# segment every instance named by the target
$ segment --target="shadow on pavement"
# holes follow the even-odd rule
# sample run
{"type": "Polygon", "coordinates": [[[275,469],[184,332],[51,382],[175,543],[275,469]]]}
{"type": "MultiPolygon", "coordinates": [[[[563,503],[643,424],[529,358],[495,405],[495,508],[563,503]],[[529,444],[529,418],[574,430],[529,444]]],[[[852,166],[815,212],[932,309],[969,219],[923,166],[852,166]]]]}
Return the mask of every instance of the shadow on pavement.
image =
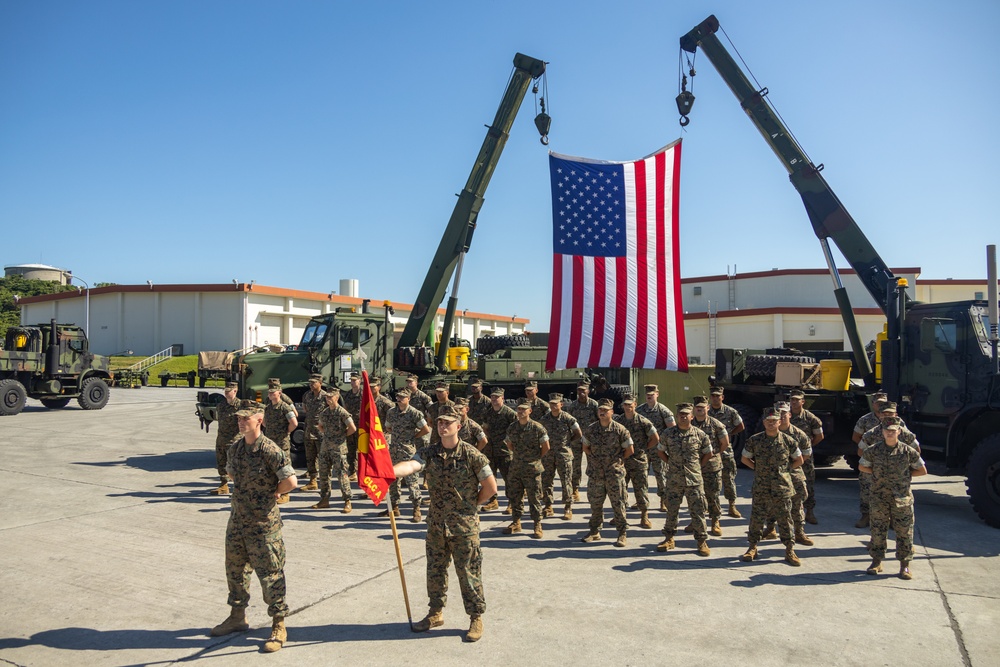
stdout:
{"type": "Polygon", "coordinates": [[[98,467],[108,467],[127,466],[150,472],[172,472],[188,470],[202,470],[210,465],[214,466],[214,452],[204,449],[196,449],[162,454],[131,456],[123,460],[103,462],[74,462],[74,465],[80,465],[98,467]]]}

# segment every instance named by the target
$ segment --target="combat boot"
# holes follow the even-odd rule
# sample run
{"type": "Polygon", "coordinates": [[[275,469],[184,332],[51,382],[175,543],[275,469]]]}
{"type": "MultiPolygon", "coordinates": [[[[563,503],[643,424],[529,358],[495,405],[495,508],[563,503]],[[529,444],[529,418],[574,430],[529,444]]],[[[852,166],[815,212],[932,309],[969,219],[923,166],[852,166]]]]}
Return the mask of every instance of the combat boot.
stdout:
{"type": "Polygon", "coordinates": [[[573,490],[572,498],[574,502],[580,502],[580,498],[579,491],[576,489],[573,490]]]}
{"type": "Polygon", "coordinates": [[[413,514],[410,520],[411,523],[416,523],[421,522],[422,516],[419,504],[414,507],[413,514]]]}
{"type": "Polygon", "coordinates": [[[912,573],[910,570],[908,562],[901,562],[899,574],[899,578],[905,580],[911,580],[913,577],[912,573]]]}
{"type": "Polygon", "coordinates": [[[697,554],[702,557],[708,557],[711,553],[710,549],[707,544],[707,541],[699,541],[697,545],[697,554]]]}
{"type": "Polygon", "coordinates": [[[324,493],[326,494],[322,494],[320,500],[315,504],[311,506],[311,509],[325,509],[330,507],[329,498],[329,493],[324,493]]]}
{"type": "Polygon", "coordinates": [[[282,648],[287,639],[287,632],[284,621],[284,617],[278,616],[274,616],[272,624],[272,632],[269,638],[264,644],[263,651],[267,653],[277,652],[282,648]]]}
{"type": "Polygon", "coordinates": [[[664,499],[661,498],[660,503],[660,508],[659,506],[660,511],[665,512],[667,511],[667,507],[664,499]]]}
{"type": "Polygon", "coordinates": [[[758,552],[755,544],[751,544],[748,548],[746,552],[741,556],[741,560],[745,562],[750,562],[754,560],[757,556],[758,552]]]}
{"type": "Polygon", "coordinates": [[[873,558],[871,565],[866,569],[866,573],[870,575],[876,575],[882,572],[883,569],[882,564],[882,560],[879,558],[873,558]]]}
{"type": "Polygon", "coordinates": [[[483,624],[480,616],[470,616],[470,627],[464,638],[464,641],[469,642],[476,642],[482,637],[483,631],[483,624]]]}
{"type": "Polygon", "coordinates": [[[510,515],[512,514],[512,507],[509,505],[504,509],[503,514],[510,515]]]}
{"type": "Polygon", "coordinates": [[[344,506],[341,511],[343,514],[350,513],[352,510],[352,503],[350,499],[346,499],[344,506]]]}
{"type": "Polygon", "coordinates": [[[815,542],[805,534],[803,528],[801,528],[796,531],[794,539],[797,544],[808,546],[813,546],[815,542]]]}
{"type": "Polygon", "coordinates": [[[742,518],[742,514],[737,510],[735,502],[729,502],[728,515],[733,518],[742,518]]]}
{"type": "Polygon", "coordinates": [[[819,523],[815,515],[814,510],[810,508],[806,510],[805,519],[806,522],[815,525],[819,523]]]}
{"type": "Polygon", "coordinates": [[[554,512],[552,506],[550,505],[546,505],[543,510],[543,517],[550,517],[554,516],[554,512]]]}
{"type": "Polygon", "coordinates": [[[684,527],[683,531],[686,533],[690,534],[694,532],[694,526],[692,521],[691,523],[684,527]]]}
{"type": "Polygon", "coordinates": [[[539,521],[534,522],[534,527],[532,537],[535,539],[541,539],[543,536],[543,532],[542,523],[539,521]]]}
{"type": "Polygon", "coordinates": [[[786,545],[786,551],[784,560],[789,564],[796,567],[801,565],[801,561],[795,553],[792,545],[786,545]]]}
{"type": "Polygon", "coordinates": [[[309,483],[305,486],[298,489],[301,491],[315,491],[319,490],[319,489],[316,477],[310,477],[309,483]]]}
{"type": "Polygon", "coordinates": [[[613,546],[621,548],[625,547],[627,542],[626,531],[622,530],[623,531],[619,531],[617,539],[613,546]]]}
{"type": "Polygon", "coordinates": [[[289,495],[290,494],[287,493],[283,494],[276,500],[276,504],[284,504],[289,502],[289,495]]]}
{"type": "Polygon", "coordinates": [[[869,527],[870,523],[870,515],[867,513],[863,513],[860,518],[855,524],[855,528],[864,528],[869,527]]]}
{"type": "Polygon", "coordinates": [[[494,497],[494,498],[481,507],[481,511],[490,511],[499,509],[498,499],[494,497]]]}
{"type": "Polygon", "coordinates": [[[674,541],[672,537],[667,537],[660,543],[656,546],[656,550],[660,552],[665,552],[674,549],[675,547],[674,541]]]}
{"type": "Polygon", "coordinates": [[[510,525],[504,528],[502,532],[504,534],[516,534],[521,532],[521,524],[519,519],[513,521],[510,525]]]}
{"type": "Polygon", "coordinates": [[[566,504],[564,513],[561,519],[564,520],[571,520],[573,516],[572,506],[566,504]]]}
{"type": "Polygon", "coordinates": [[[430,609],[426,617],[418,622],[414,623],[411,627],[412,632],[418,633],[423,632],[427,632],[429,629],[443,625],[443,611],[440,609],[430,609]]]}
{"type": "Polygon", "coordinates": [[[400,511],[397,506],[394,506],[390,509],[386,509],[381,512],[376,516],[383,517],[388,517],[390,510],[395,518],[400,516],[400,511]]]}
{"type": "Polygon", "coordinates": [[[229,482],[227,476],[221,476],[221,483],[219,487],[210,491],[210,495],[229,495],[229,482]]]}
{"type": "Polygon", "coordinates": [[[719,517],[714,519],[712,519],[711,525],[710,534],[714,536],[722,536],[722,531],[719,517]]]}
{"type": "Polygon", "coordinates": [[[249,629],[249,625],[246,620],[246,607],[231,607],[231,611],[229,617],[220,624],[211,629],[210,635],[215,637],[222,636],[237,632],[242,632],[249,629]]]}
{"type": "Polygon", "coordinates": [[[582,538],[582,541],[586,543],[600,541],[602,538],[598,531],[592,531],[582,538]]]}
{"type": "Polygon", "coordinates": [[[641,510],[640,524],[639,524],[641,528],[648,529],[652,528],[652,526],[648,516],[648,511],[645,509],[641,510]]]}
{"type": "Polygon", "coordinates": [[[774,524],[773,523],[766,526],[763,532],[762,539],[777,539],[778,537],[777,533],[776,533],[774,524]]]}

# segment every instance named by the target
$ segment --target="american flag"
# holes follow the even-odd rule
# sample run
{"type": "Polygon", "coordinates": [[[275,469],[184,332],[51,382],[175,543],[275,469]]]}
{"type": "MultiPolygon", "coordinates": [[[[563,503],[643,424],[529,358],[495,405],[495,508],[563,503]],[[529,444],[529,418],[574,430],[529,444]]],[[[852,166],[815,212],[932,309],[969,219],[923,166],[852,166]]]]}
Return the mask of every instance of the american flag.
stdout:
{"type": "Polygon", "coordinates": [[[678,216],[681,140],[635,162],[607,162],[550,154],[554,231],[554,247],[552,309],[546,368],[550,370],[585,367],[651,368],[687,371],[687,362],[680,288],[678,216]]]}

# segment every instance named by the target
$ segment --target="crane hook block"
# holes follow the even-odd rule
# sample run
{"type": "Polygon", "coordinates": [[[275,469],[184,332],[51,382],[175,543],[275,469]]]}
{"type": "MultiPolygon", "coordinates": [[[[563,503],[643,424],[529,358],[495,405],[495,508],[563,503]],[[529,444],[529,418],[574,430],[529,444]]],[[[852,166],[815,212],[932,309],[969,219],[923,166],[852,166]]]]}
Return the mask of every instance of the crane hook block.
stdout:
{"type": "Polygon", "coordinates": [[[679,122],[681,127],[685,127],[690,123],[690,119],[686,116],[681,116],[679,120],[679,122]]]}
{"type": "Polygon", "coordinates": [[[543,111],[535,117],[534,122],[539,133],[543,138],[542,143],[547,145],[547,138],[551,125],[551,117],[543,111]]]}

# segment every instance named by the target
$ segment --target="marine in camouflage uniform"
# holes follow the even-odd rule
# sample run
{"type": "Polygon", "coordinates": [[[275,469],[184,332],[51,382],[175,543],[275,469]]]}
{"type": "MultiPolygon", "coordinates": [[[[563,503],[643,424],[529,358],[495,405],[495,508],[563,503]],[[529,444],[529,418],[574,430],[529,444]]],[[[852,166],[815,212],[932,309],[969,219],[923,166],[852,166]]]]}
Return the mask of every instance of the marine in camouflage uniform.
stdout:
{"type": "Polygon", "coordinates": [[[476,378],[469,384],[468,405],[468,416],[477,423],[482,424],[490,408],[490,399],[482,393],[482,382],[476,378]]]}
{"type": "Polygon", "coordinates": [[[736,483],[737,467],[734,449],[737,436],[745,430],[745,426],[739,412],[734,408],[724,404],[724,390],[720,387],[710,387],[710,404],[708,415],[722,422],[726,428],[731,446],[722,452],[722,490],[729,504],[728,515],[734,518],[742,518],[741,514],[736,507],[736,502],[738,498],[736,483]]]}
{"type": "Polygon", "coordinates": [[[585,543],[601,540],[600,530],[603,524],[603,506],[606,497],[610,499],[614,515],[614,526],[618,532],[617,547],[625,547],[627,534],[625,471],[624,461],[634,453],[633,442],[627,428],[612,419],[614,405],[612,399],[602,399],[598,405],[598,420],[583,428],[583,447],[588,459],[588,481],[587,494],[591,509],[588,534],[582,538],[585,543]]]}
{"type": "Polygon", "coordinates": [[[286,602],[286,583],[284,574],[285,550],[282,535],[282,523],[276,499],[296,486],[297,480],[287,454],[261,432],[262,411],[258,406],[239,410],[243,437],[235,441],[230,448],[227,470],[234,483],[231,505],[225,540],[225,567],[229,591],[228,602],[232,609],[230,617],[210,631],[214,637],[248,629],[244,612],[249,602],[250,574],[256,571],[269,614],[273,618],[272,635],[263,649],[267,652],[279,651],[286,638],[284,619],[290,610],[286,602]]]}
{"type": "Polygon", "coordinates": [[[570,446],[570,440],[581,438],[582,432],[576,419],[563,409],[563,394],[554,393],[549,396],[550,411],[538,420],[549,436],[549,450],[542,458],[543,469],[542,484],[544,503],[543,516],[553,516],[554,482],[557,471],[561,482],[564,509],[563,520],[570,520],[572,516],[572,506],[573,452],[570,446]]]}
{"type": "Polygon", "coordinates": [[[750,436],[743,449],[742,460],[745,465],[754,470],[751,516],[748,534],[749,547],[741,560],[752,561],[757,557],[757,544],[761,539],[765,522],[772,517],[776,518],[779,536],[786,549],[785,561],[794,566],[802,564],[794,552],[791,515],[791,499],[795,492],[790,470],[802,464],[802,455],[792,437],[779,431],[780,415],[777,408],[765,408],[764,413],[764,431],[750,436]]]}
{"type": "Polygon", "coordinates": [[[384,424],[389,410],[395,407],[395,403],[385,396],[381,394],[381,381],[378,377],[370,379],[370,385],[373,401],[375,405],[380,424],[384,424]]]}
{"type": "MultiPolygon", "coordinates": [[[[360,415],[362,396],[361,376],[357,373],[351,373],[349,379],[351,388],[341,396],[340,403],[350,414],[355,424],[360,423],[360,415]]],[[[358,435],[356,432],[347,438],[348,453],[347,457],[349,478],[356,476],[358,435]]]]}
{"type": "Polygon", "coordinates": [[[423,632],[443,624],[443,612],[447,599],[449,562],[454,560],[465,609],[472,620],[465,641],[477,641],[482,635],[482,614],[487,610],[481,573],[483,552],[480,545],[478,506],[496,492],[496,483],[487,458],[471,444],[458,440],[458,413],[451,407],[443,407],[438,416],[439,443],[420,448],[410,461],[395,464],[394,469],[397,476],[405,477],[421,470],[425,471],[430,493],[426,538],[428,615],[412,626],[414,632],[423,632]]]}
{"type": "Polygon", "coordinates": [[[460,424],[459,437],[461,441],[470,443],[477,447],[480,451],[484,451],[488,444],[488,440],[482,427],[477,421],[470,418],[469,413],[469,401],[464,397],[459,397],[454,400],[456,410],[460,418],[460,424]]]}
{"type": "MultiPolygon", "coordinates": [[[[486,452],[493,470],[499,472],[505,481],[509,478],[509,472],[511,456],[510,451],[503,443],[508,427],[517,420],[515,411],[506,405],[504,401],[505,391],[501,388],[494,388],[491,393],[491,407],[484,421],[480,422],[486,434],[489,444],[486,452]]],[[[484,510],[494,510],[499,508],[496,496],[483,507],[484,510]]],[[[505,495],[509,496],[505,488],[505,495]]]]}
{"type": "MultiPolygon", "coordinates": [[[[297,425],[297,419],[295,407],[281,399],[282,393],[280,385],[272,384],[268,390],[268,396],[269,402],[264,409],[263,428],[263,434],[279,446],[290,460],[290,434],[297,425]]],[[[281,504],[288,502],[288,495],[284,494],[277,502],[281,504]]]]}
{"type": "Polygon", "coordinates": [[[321,448],[318,457],[319,486],[321,499],[312,509],[321,509],[329,507],[329,499],[332,492],[331,477],[338,478],[342,498],[344,502],[343,513],[349,513],[352,509],[347,457],[348,453],[347,438],[356,431],[356,425],[348,411],[339,405],[340,390],[334,386],[325,396],[326,407],[318,415],[318,429],[322,435],[321,448]]]}
{"type": "Polygon", "coordinates": [[[632,483],[636,501],[636,506],[640,511],[640,527],[651,529],[652,525],[648,517],[649,461],[648,452],[659,444],[659,435],[652,422],[636,412],[635,400],[631,397],[626,397],[622,402],[623,414],[615,415],[612,419],[627,429],[633,442],[634,453],[625,460],[626,482],[626,494],[628,481],[632,483]]]}
{"type": "Polygon", "coordinates": [[[236,413],[237,411],[247,406],[249,402],[236,397],[238,383],[230,382],[225,385],[224,394],[225,400],[217,405],[217,418],[218,426],[216,442],[216,450],[217,469],[221,482],[219,487],[210,491],[214,495],[229,495],[229,477],[226,469],[228,448],[240,436],[236,413]]]}
{"type": "MultiPolygon", "coordinates": [[[[708,415],[709,399],[704,396],[697,396],[693,398],[694,408],[692,426],[700,429],[708,436],[712,446],[712,455],[702,467],[703,486],[706,499],[708,515],[711,521],[710,533],[715,536],[722,536],[721,517],[722,512],[719,500],[722,483],[722,452],[729,449],[729,441],[727,429],[722,422],[708,415]]],[[[689,526],[693,531],[693,523],[689,526]]]]}
{"type": "MultiPolygon", "coordinates": [[[[434,424],[441,409],[446,406],[454,408],[455,404],[449,397],[450,388],[447,382],[438,382],[435,389],[436,400],[427,408],[427,420],[429,424],[434,424]]],[[[430,442],[433,444],[440,441],[440,437],[436,429],[432,429],[430,436],[430,442]]]]}
{"type": "Polygon", "coordinates": [[[677,423],[666,430],[657,447],[657,452],[660,459],[668,464],[666,485],[666,517],[663,532],[665,539],[657,547],[658,552],[673,549],[681,502],[686,498],[696,541],[698,556],[710,556],[710,550],[707,545],[707,532],[705,522],[706,504],[703,485],[702,468],[713,454],[712,444],[705,432],[690,425],[693,418],[693,405],[689,403],[677,404],[677,423]]]}
{"type": "Polygon", "coordinates": [[[305,392],[302,398],[302,404],[304,415],[304,445],[309,483],[300,490],[305,491],[314,491],[318,489],[317,482],[317,461],[323,436],[318,429],[319,412],[326,408],[325,393],[322,389],[322,375],[312,374],[309,378],[309,391],[305,392]]]}
{"type": "MultiPolygon", "coordinates": [[[[858,443],[858,455],[863,456],[864,450],[879,442],[883,441],[883,425],[886,420],[895,419],[899,421],[900,429],[898,436],[899,442],[913,447],[919,454],[921,449],[916,437],[906,426],[904,421],[897,416],[896,403],[886,401],[881,404],[879,413],[880,419],[862,435],[858,443]]],[[[862,472],[859,467],[859,486],[861,518],[854,526],[858,528],[868,527],[870,523],[870,502],[872,483],[872,474],[862,472]]]]}
{"type": "MultiPolygon", "coordinates": [[[[581,430],[598,420],[598,405],[597,401],[589,397],[590,386],[589,382],[582,381],[578,384],[576,396],[572,402],[565,406],[565,410],[577,420],[581,430]]],[[[572,492],[574,502],[579,500],[579,488],[583,472],[582,467],[584,458],[582,437],[571,439],[570,446],[573,453],[573,463],[572,492]]]]}
{"type": "Polygon", "coordinates": [[[789,393],[791,413],[791,423],[806,433],[810,438],[810,448],[802,453],[804,460],[802,468],[806,478],[807,495],[805,505],[806,520],[812,524],[818,523],[814,511],[816,502],[815,493],[815,467],[812,452],[812,448],[824,439],[822,420],[812,413],[804,408],[804,393],[798,389],[789,393]]]}
{"type": "MultiPolygon", "coordinates": [[[[653,423],[657,430],[662,445],[666,429],[675,425],[674,415],[666,406],[658,402],[658,386],[654,384],[646,384],[644,388],[646,396],[646,402],[637,406],[636,411],[653,423]]],[[[666,510],[666,483],[667,467],[660,457],[656,456],[650,462],[656,481],[661,510],[666,510]]]]}
{"type": "Polygon", "coordinates": [[[883,427],[883,439],[865,449],[859,466],[872,474],[872,486],[870,502],[871,540],[869,551],[873,561],[866,572],[873,574],[880,573],[887,546],[887,532],[891,526],[896,536],[896,556],[900,563],[900,577],[904,579],[913,578],[909,568],[913,553],[914,501],[911,489],[911,477],[926,474],[926,468],[918,450],[900,441],[899,434],[902,427],[899,418],[886,416],[883,427]]]}
{"type": "MultiPolygon", "coordinates": [[[[795,494],[792,498],[791,514],[793,523],[795,543],[812,547],[813,541],[805,534],[805,519],[804,502],[808,495],[805,475],[800,466],[789,470],[795,490],[795,494]]],[[[808,435],[790,422],[790,405],[786,402],[779,402],[774,406],[779,410],[780,416],[779,431],[790,435],[795,441],[800,451],[804,449],[809,449],[810,439],[808,435]]],[[[770,530],[765,528],[765,534],[769,534],[770,530]]]]}
{"type": "MultiPolygon", "coordinates": [[[[428,433],[430,429],[422,413],[410,404],[410,392],[406,388],[396,392],[396,405],[388,410],[385,425],[385,433],[390,436],[389,448],[391,460],[394,464],[411,459],[417,450],[417,443],[428,433]]],[[[413,474],[403,479],[409,490],[409,497],[413,504],[413,523],[421,520],[420,502],[421,492],[418,476],[413,474]]],[[[399,478],[390,485],[389,491],[391,507],[394,511],[398,507],[400,498],[399,478]]]]}
{"type": "Polygon", "coordinates": [[[531,406],[532,419],[537,421],[545,414],[549,413],[549,407],[548,403],[538,396],[538,385],[537,381],[531,380],[526,381],[524,390],[525,398],[531,406]]]}
{"type": "Polygon", "coordinates": [[[541,477],[543,469],[541,459],[549,450],[549,437],[544,428],[537,422],[531,419],[531,404],[524,398],[517,406],[517,420],[509,426],[503,442],[512,451],[512,458],[509,477],[506,482],[506,488],[511,510],[512,523],[502,531],[507,535],[521,532],[520,519],[523,513],[523,495],[527,495],[530,515],[534,523],[533,538],[542,538],[542,517],[541,508],[542,492],[541,477]]]}

